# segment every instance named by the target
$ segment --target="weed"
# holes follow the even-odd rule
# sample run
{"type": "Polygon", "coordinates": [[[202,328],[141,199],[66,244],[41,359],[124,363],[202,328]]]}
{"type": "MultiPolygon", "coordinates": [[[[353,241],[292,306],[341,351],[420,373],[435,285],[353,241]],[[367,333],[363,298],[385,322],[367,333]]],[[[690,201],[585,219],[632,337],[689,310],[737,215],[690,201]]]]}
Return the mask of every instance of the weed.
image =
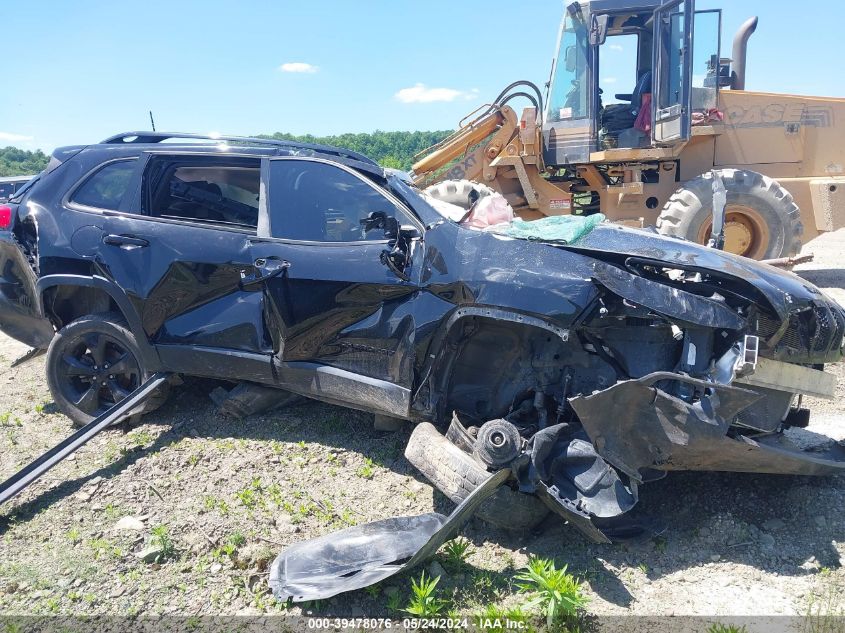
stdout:
{"type": "Polygon", "coordinates": [[[357,475],[365,479],[372,479],[375,473],[375,465],[374,461],[370,458],[365,458],[364,463],[356,472],[357,475]]]}
{"type": "Polygon", "coordinates": [[[845,613],[841,596],[842,589],[829,579],[830,570],[824,567],[820,572],[820,577],[825,579],[825,583],[810,595],[802,627],[802,633],[840,633],[842,629],[841,619],[845,613]]]}
{"type": "Polygon", "coordinates": [[[192,453],[189,457],[187,461],[190,466],[195,466],[200,462],[201,458],[200,454],[196,453],[192,453]]]}
{"type": "Polygon", "coordinates": [[[372,598],[376,598],[380,595],[381,591],[381,587],[378,584],[374,585],[370,585],[363,590],[372,598]]]}
{"type": "Polygon", "coordinates": [[[35,405],[35,412],[39,414],[43,414],[45,408],[45,404],[44,403],[40,403],[40,404],[35,405]]]}
{"type": "Polygon", "coordinates": [[[469,541],[461,536],[446,543],[442,548],[442,552],[445,557],[445,562],[448,567],[453,570],[457,570],[461,568],[466,561],[471,551],[471,545],[469,541]]]}
{"type": "Polygon", "coordinates": [[[96,539],[88,540],[88,545],[94,552],[94,556],[95,560],[99,560],[103,557],[107,556],[111,556],[115,558],[120,558],[122,554],[121,550],[106,539],[98,538],[96,539]]]}
{"type": "Polygon", "coordinates": [[[584,595],[582,583],[567,571],[568,566],[564,565],[561,569],[557,569],[555,561],[532,556],[525,570],[516,576],[517,584],[520,593],[536,595],[522,606],[527,609],[539,606],[546,617],[547,625],[550,629],[554,623],[573,619],[588,604],[588,598],[584,595]]]}
{"type": "Polygon", "coordinates": [[[108,503],[104,509],[104,514],[108,519],[113,520],[120,517],[123,512],[120,507],[112,503],[108,503]]]}
{"type": "Polygon", "coordinates": [[[167,526],[163,525],[158,525],[151,529],[150,545],[160,548],[160,552],[156,558],[156,563],[173,557],[176,552],[175,546],[169,534],[167,526]]]}
{"type": "Polygon", "coordinates": [[[402,610],[401,605],[401,600],[399,592],[395,592],[388,595],[386,606],[387,610],[391,613],[396,613],[402,610]]]}
{"type": "Polygon", "coordinates": [[[152,433],[145,429],[140,429],[128,434],[127,439],[132,443],[138,445],[143,445],[152,444],[156,438],[152,433]]]}
{"type": "Polygon", "coordinates": [[[638,565],[638,568],[641,573],[647,576],[649,572],[649,568],[647,564],[643,563],[642,563],[638,565]]]}
{"type": "Polygon", "coordinates": [[[240,547],[246,543],[246,537],[239,532],[234,532],[227,538],[227,542],[232,544],[236,547],[240,547]]]}
{"type": "Polygon", "coordinates": [[[76,527],[71,527],[65,534],[66,538],[72,543],[74,544],[78,543],[81,539],[81,535],[80,530],[76,527]]]}
{"type": "Polygon", "coordinates": [[[449,603],[435,596],[435,589],[440,580],[440,576],[433,578],[427,578],[423,570],[418,583],[415,579],[411,578],[412,590],[412,595],[410,603],[404,610],[406,613],[419,618],[426,618],[438,616],[442,613],[449,603]]]}
{"type": "Polygon", "coordinates": [[[717,623],[712,625],[707,629],[707,633],[747,633],[747,630],[745,626],[726,625],[721,623],[717,623]]]}

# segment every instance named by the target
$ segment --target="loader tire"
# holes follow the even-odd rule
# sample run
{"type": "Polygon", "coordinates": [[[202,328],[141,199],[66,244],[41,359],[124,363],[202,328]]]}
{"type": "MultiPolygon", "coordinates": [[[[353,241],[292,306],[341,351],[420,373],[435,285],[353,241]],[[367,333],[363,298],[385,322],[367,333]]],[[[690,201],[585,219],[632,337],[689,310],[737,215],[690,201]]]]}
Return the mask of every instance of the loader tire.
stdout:
{"type": "MultiPolygon", "coordinates": [[[[406,458],[436,487],[453,502],[459,504],[491,475],[482,464],[450,442],[429,423],[420,423],[412,434],[405,451],[406,458]]],[[[475,515],[493,526],[514,531],[527,531],[537,526],[550,512],[539,498],[503,486],[481,505],[475,515]]]]}
{"type": "MultiPolygon", "coordinates": [[[[800,211],[793,198],[776,180],[755,172],[733,169],[719,170],[727,192],[725,250],[757,260],[773,259],[798,255],[802,246],[803,226],[800,219],[800,211]]],[[[657,230],[664,235],[678,237],[704,244],[710,237],[712,226],[712,175],[707,173],[686,183],[673,194],[663,209],[657,222],[657,230]]]]}
{"type": "Polygon", "coordinates": [[[462,208],[468,210],[478,198],[489,196],[502,196],[500,194],[488,186],[468,180],[448,180],[431,186],[426,189],[426,193],[439,200],[462,208]]]}
{"type": "MultiPolygon", "coordinates": [[[[70,418],[74,426],[81,427],[89,423],[150,378],[151,373],[144,368],[136,339],[122,316],[113,312],[86,315],[76,319],[59,330],[51,341],[46,358],[47,383],[57,407],[70,418]],[[106,366],[94,368],[98,362],[111,363],[116,367],[106,366]],[[101,340],[103,347],[94,351],[101,340]]],[[[143,404],[143,413],[149,413],[163,404],[169,394],[169,385],[165,383],[143,404]]]]}

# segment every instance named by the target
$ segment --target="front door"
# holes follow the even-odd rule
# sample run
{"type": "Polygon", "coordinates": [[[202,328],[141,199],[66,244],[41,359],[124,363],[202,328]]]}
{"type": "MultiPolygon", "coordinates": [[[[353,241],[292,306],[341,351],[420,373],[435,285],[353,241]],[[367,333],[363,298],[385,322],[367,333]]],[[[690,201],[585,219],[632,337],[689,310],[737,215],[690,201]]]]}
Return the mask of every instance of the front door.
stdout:
{"type": "Polygon", "coordinates": [[[692,47],[694,32],[694,0],[670,0],[654,12],[654,61],[653,108],[654,115],[653,140],[655,144],[667,145],[689,140],[691,133],[691,111],[692,47]]]}
{"type": "MultiPolygon", "coordinates": [[[[389,246],[382,230],[366,231],[360,220],[379,212],[422,230],[412,214],[394,197],[373,180],[348,167],[317,158],[282,157],[266,161],[262,174],[266,191],[258,237],[253,240],[252,257],[264,279],[265,317],[273,341],[282,383],[321,381],[321,397],[372,410],[385,410],[401,416],[405,411],[412,381],[415,322],[412,307],[419,267],[412,262],[401,276],[383,262],[382,253],[389,246]],[[374,400],[382,399],[386,409],[372,406],[374,400]]],[[[420,242],[411,243],[409,258],[419,260],[420,242]]]]}

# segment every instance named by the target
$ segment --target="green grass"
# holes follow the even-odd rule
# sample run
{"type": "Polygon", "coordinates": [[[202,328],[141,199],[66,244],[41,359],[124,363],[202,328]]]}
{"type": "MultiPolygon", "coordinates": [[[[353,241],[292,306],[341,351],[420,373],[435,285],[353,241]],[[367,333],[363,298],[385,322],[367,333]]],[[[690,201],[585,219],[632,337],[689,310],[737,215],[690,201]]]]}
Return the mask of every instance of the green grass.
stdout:
{"type": "Polygon", "coordinates": [[[712,625],[707,629],[707,633],[747,633],[747,629],[744,625],[739,627],[734,625],[728,625],[717,623],[712,625]]]}
{"type": "Polygon", "coordinates": [[[370,458],[365,458],[362,466],[357,469],[356,474],[360,477],[367,479],[372,479],[375,474],[375,465],[374,461],[370,458]]]}

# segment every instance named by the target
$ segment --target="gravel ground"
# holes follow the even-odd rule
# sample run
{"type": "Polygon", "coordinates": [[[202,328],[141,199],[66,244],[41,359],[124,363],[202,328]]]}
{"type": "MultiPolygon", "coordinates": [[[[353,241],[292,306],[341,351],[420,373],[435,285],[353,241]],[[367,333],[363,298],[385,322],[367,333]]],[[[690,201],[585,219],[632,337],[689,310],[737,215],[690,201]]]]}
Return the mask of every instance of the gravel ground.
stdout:
{"type": "MultiPolygon", "coordinates": [[[[0,511],[0,614],[149,614],[210,615],[277,613],[283,610],[265,590],[267,563],[286,545],[352,524],[398,515],[451,510],[451,506],[401,456],[410,431],[375,432],[370,415],[312,402],[235,423],[218,415],[207,394],[215,383],[188,379],[159,411],[145,417],[142,427],[106,431],[0,511]],[[153,530],[166,529],[174,554],[163,562],[144,562],[153,530]]],[[[663,536],[633,544],[605,546],[590,545],[574,530],[550,518],[535,534],[514,536],[473,521],[464,532],[473,547],[464,567],[446,569],[439,588],[465,613],[487,603],[514,604],[513,569],[523,566],[531,554],[553,557],[587,580],[593,614],[737,616],[832,614],[844,613],[845,476],[821,479],[728,474],[678,473],[641,489],[641,507],[668,526],[663,536]]],[[[73,431],[69,420],[55,410],[45,383],[43,358],[0,374],[0,479],[5,477],[73,431]]],[[[312,607],[324,615],[389,616],[389,602],[407,603],[408,579],[399,577],[369,591],[339,597],[312,607]]],[[[802,274],[845,304],[845,273],[842,268],[845,231],[822,237],[804,250],[817,253],[817,262],[803,266],[802,274]]],[[[845,368],[839,367],[840,388],[836,402],[810,401],[818,417],[811,428],[845,439],[845,368]]],[[[0,334],[0,365],[5,367],[26,348],[0,334]]],[[[437,573],[443,571],[443,560],[431,564],[437,573]]]]}

